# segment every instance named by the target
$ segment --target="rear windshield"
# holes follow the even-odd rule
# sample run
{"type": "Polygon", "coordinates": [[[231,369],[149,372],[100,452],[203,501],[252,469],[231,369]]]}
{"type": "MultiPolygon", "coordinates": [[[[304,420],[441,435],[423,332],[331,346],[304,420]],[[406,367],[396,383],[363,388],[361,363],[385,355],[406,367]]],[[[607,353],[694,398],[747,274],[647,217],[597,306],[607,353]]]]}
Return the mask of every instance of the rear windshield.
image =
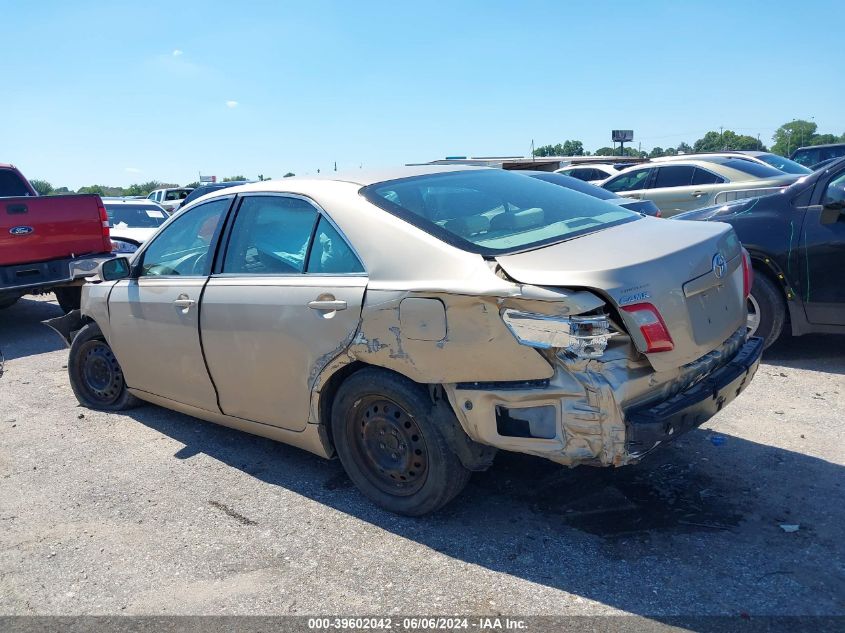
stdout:
{"type": "Polygon", "coordinates": [[[154,228],[159,226],[167,219],[166,214],[158,205],[147,205],[135,204],[131,205],[121,204],[110,204],[106,203],[105,206],[111,228],[119,227],[132,228],[154,228]]]}
{"type": "Polygon", "coordinates": [[[779,171],[778,169],[749,160],[738,158],[731,158],[720,162],[724,166],[753,176],[756,178],[770,178],[783,176],[783,172],[779,171]]]}
{"type": "Polygon", "coordinates": [[[187,197],[191,193],[192,189],[176,189],[174,190],[169,190],[165,192],[165,200],[168,201],[181,200],[187,197]]]}
{"type": "Polygon", "coordinates": [[[373,184],[361,190],[362,195],[372,203],[448,243],[468,251],[490,256],[521,251],[565,240],[620,224],[641,219],[640,215],[604,201],[551,183],[502,170],[491,169],[452,172],[421,176],[373,184]]]}
{"type": "Polygon", "coordinates": [[[10,197],[29,196],[33,194],[16,172],[8,169],[0,169],[0,197],[10,197]]]}
{"type": "Polygon", "coordinates": [[[756,157],[777,169],[785,173],[792,174],[807,174],[812,173],[812,170],[796,162],[784,157],[774,154],[761,154],[756,157]]]}

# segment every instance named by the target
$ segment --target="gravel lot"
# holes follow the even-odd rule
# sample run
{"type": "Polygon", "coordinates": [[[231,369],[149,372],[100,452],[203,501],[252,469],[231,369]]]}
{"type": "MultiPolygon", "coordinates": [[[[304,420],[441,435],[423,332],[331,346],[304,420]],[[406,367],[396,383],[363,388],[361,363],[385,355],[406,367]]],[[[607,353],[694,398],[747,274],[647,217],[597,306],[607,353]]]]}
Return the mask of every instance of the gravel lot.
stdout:
{"type": "Polygon", "coordinates": [[[0,388],[0,614],[592,614],[635,613],[658,618],[675,614],[845,614],[845,337],[817,336],[786,341],[769,351],[751,388],[716,419],[639,465],[614,471],[585,468],[569,470],[533,458],[500,454],[492,471],[477,474],[459,499],[440,513],[423,519],[399,518],[372,507],[351,485],[337,462],[152,406],[121,414],[103,414],[78,407],[66,379],[67,350],[40,321],[60,313],[54,301],[27,299],[0,314],[0,348],[7,358],[0,388]],[[784,532],[780,524],[799,524],[796,532],[784,532]]]}

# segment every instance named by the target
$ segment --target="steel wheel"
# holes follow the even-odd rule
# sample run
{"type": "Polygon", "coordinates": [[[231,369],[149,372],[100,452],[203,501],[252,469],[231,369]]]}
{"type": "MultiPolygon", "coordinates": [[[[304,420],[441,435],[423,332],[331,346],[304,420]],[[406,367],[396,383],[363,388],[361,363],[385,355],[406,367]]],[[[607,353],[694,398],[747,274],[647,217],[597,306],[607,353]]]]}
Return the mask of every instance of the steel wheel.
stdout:
{"type": "Polygon", "coordinates": [[[749,295],[747,299],[747,307],[748,311],[747,320],[747,332],[749,337],[754,336],[759,328],[761,320],[761,313],[760,306],[757,300],[753,295],[749,295]]]}
{"type": "Polygon", "coordinates": [[[85,343],[80,355],[82,385],[88,393],[89,397],[104,405],[111,405],[122,395],[124,387],[124,380],[122,371],[111,349],[104,341],[93,340],[85,343]]]}
{"type": "Polygon", "coordinates": [[[396,403],[381,397],[371,397],[361,401],[356,409],[354,423],[349,427],[352,452],[367,479],[380,490],[391,495],[408,496],[417,493],[425,483],[429,467],[429,455],[423,435],[413,417],[396,403]]]}

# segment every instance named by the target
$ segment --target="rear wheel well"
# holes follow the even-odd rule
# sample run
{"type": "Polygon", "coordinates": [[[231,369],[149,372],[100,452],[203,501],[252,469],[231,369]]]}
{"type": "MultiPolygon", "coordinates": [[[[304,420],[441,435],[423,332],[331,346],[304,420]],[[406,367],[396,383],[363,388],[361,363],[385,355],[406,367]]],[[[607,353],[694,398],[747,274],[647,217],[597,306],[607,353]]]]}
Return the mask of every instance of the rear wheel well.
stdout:
{"type": "Polygon", "coordinates": [[[790,323],[790,313],[788,306],[789,296],[783,280],[779,277],[779,273],[773,269],[771,265],[767,263],[764,258],[760,256],[756,256],[751,254],[752,263],[752,267],[755,275],[761,275],[767,277],[777,289],[780,296],[784,303],[784,307],[786,312],[786,323],[790,323]]]}

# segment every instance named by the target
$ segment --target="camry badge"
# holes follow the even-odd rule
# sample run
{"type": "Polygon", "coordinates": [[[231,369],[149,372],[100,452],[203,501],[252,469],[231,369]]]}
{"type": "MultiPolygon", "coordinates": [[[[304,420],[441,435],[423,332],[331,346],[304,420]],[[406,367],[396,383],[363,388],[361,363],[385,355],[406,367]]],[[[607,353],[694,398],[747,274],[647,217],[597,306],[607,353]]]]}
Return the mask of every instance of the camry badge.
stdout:
{"type": "Polygon", "coordinates": [[[26,235],[30,234],[34,232],[34,228],[29,226],[17,226],[9,229],[9,233],[12,235],[19,236],[26,235]]]}
{"type": "Polygon", "coordinates": [[[712,269],[717,279],[722,279],[727,271],[727,263],[724,257],[721,253],[716,253],[712,260],[712,269]]]}

